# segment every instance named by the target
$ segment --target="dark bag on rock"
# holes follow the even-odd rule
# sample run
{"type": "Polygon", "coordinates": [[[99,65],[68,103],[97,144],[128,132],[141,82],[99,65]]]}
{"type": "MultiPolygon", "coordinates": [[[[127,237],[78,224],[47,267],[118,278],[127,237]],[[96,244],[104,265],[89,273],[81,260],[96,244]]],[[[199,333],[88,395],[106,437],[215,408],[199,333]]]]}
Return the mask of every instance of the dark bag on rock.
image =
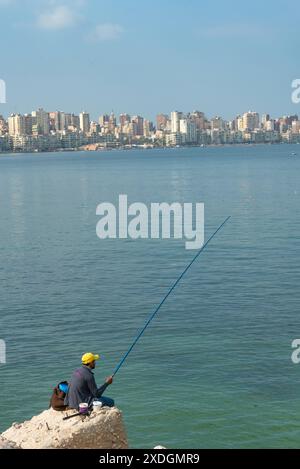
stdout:
{"type": "Polygon", "coordinates": [[[60,382],[54,389],[51,397],[50,404],[49,408],[50,407],[57,411],[62,411],[66,410],[67,406],[64,403],[64,399],[65,399],[68,386],[68,382],[60,382]]]}

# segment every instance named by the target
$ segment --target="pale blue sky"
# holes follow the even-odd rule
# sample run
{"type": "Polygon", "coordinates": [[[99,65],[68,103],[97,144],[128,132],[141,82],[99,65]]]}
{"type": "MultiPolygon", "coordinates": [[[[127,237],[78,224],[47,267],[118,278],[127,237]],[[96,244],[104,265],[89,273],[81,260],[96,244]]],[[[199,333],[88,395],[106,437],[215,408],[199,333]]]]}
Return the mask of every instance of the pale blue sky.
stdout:
{"type": "Polygon", "coordinates": [[[218,114],[230,118],[250,109],[275,115],[300,113],[300,106],[291,103],[291,81],[300,77],[300,3],[274,0],[243,2],[232,0],[217,0],[210,2],[199,0],[180,1],[176,0],[0,0],[0,32],[1,48],[0,77],[7,82],[7,105],[0,104],[0,113],[27,112],[41,106],[49,110],[59,109],[76,113],[88,109],[94,118],[113,109],[116,113],[127,112],[153,118],[159,112],[167,113],[175,109],[186,111],[196,109],[204,111],[209,116],[218,114]]]}

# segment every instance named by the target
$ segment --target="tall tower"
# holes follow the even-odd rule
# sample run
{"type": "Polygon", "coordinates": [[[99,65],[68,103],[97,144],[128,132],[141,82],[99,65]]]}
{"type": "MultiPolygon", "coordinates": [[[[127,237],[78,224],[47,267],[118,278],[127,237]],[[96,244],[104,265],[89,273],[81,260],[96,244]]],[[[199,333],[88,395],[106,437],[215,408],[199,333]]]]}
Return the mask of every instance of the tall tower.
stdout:
{"type": "Polygon", "coordinates": [[[184,118],[183,117],[183,113],[181,112],[175,111],[171,113],[171,131],[172,133],[176,133],[180,131],[180,119],[184,118]]]}
{"type": "Polygon", "coordinates": [[[80,127],[81,131],[85,134],[89,132],[90,128],[90,117],[89,113],[83,112],[81,112],[79,118],[80,116],[80,127]]]}

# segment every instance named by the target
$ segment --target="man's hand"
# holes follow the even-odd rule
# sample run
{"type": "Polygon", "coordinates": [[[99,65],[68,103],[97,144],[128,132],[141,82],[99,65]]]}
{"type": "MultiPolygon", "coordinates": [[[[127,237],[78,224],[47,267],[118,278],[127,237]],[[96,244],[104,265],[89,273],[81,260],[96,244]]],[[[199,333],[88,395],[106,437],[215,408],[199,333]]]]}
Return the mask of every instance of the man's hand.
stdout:
{"type": "Polygon", "coordinates": [[[109,377],[107,377],[106,380],[106,384],[111,385],[113,382],[113,377],[111,376],[109,377]]]}

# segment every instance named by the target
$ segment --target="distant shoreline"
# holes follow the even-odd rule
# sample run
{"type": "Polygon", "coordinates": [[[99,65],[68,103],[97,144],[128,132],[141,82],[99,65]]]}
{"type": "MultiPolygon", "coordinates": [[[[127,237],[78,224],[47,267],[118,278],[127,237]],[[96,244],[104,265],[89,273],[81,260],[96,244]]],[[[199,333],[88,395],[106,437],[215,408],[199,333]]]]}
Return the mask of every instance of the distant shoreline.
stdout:
{"type": "Polygon", "coordinates": [[[85,148],[72,149],[60,149],[40,151],[27,152],[21,151],[1,151],[0,156],[17,155],[32,155],[37,154],[60,153],[89,153],[120,152],[125,152],[137,150],[167,150],[186,149],[197,148],[201,149],[214,148],[246,147],[275,146],[299,146],[299,143],[282,142],[266,143],[255,143],[231,143],[219,144],[197,145],[189,145],[167,146],[140,146],[134,145],[130,147],[112,147],[102,148],[94,150],[89,150],[85,148]]]}

